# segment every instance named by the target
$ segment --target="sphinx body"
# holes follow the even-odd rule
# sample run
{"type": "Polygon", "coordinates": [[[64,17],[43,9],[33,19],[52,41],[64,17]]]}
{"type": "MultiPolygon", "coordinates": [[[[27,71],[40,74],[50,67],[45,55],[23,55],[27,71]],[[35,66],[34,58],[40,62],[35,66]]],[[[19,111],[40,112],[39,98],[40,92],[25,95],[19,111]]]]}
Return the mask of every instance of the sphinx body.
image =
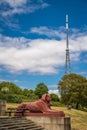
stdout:
{"type": "Polygon", "coordinates": [[[50,94],[46,94],[42,95],[41,99],[37,100],[39,101],[33,102],[27,102],[21,103],[18,107],[17,112],[14,114],[17,116],[21,116],[21,114],[22,112],[24,116],[28,116],[32,114],[37,114],[41,115],[39,114],[49,115],[64,116],[65,116],[64,112],[62,111],[55,110],[51,109],[51,98],[50,94]]]}

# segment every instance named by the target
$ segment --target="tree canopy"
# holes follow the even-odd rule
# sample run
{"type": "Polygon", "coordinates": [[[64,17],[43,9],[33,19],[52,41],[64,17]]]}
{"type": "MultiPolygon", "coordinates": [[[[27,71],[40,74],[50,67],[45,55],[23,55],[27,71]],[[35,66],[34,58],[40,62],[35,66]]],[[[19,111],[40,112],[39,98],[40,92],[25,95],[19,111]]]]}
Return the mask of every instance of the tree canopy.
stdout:
{"type": "Polygon", "coordinates": [[[40,99],[42,95],[46,93],[48,93],[48,88],[44,83],[40,83],[36,86],[35,91],[35,93],[40,99]]]}
{"type": "Polygon", "coordinates": [[[15,85],[14,83],[8,82],[3,81],[3,82],[0,83],[0,91],[4,92],[5,93],[17,94],[21,94],[22,92],[21,88],[15,85]]]}
{"type": "Polygon", "coordinates": [[[60,100],[59,99],[58,95],[57,95],[53,93],[49,95],[51,95],[51,100],[56,102],[60,100]]]}
{"type": "Polygon", "coordinates": [[[64,75],[60,81],[59,80],[58,87],[61,97],[61,100],[64,104],[68,105],[66,104],[71,104],[75,106],[77,110],[79,107],[87,107],[87,79],[81,75],[80,75],[73,73],[69,73],[71,74],[64,75]]]}
{"type": "Polygon", "coordinates": [[[22,95],[22,89],[14,84],[15,83],[7,82],[4,81],[0,83],[0,99],[3,99],[7,101],[8,102],[18,103],[22,102],[22,96],[19,95],[22,95]]]}
{"type": "Polygon", "coordinates": [[[38,84],[35,90],[29,89],[31,90],[24,88],[26,89],[22,89],[13,83],[9,82],[6,82],[4,81],[0,83],[0,99],[3,99],[7,101],[8,102],[19,103],[25,101],[23,102],[28,101],[34,101],[41,97],[43,95],[41,94],[48,93],[48,89],[46,85],[43,83],[38,84]]]}

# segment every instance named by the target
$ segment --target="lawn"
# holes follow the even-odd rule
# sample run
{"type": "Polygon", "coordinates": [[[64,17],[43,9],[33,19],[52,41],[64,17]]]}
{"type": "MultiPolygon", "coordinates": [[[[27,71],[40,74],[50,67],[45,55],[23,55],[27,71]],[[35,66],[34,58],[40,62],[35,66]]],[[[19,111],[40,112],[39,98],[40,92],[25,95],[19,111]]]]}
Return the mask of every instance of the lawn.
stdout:
{"type": "Polygon", "coordinates": [[[64,107],[53,107],[53,109],[61,110],[64,111],[65,115],[71,117],[71,127],[75,130],[87,130],[87,112],[85,112],[78,110],[74,109],[68,110],[64,107]]]}
{"type": "MultiPolygon", "coordinates": [[[[60,110],[64,111],[65,115],[71,117],[71,126],[73,130],[87,130],[87,112],[82,111],[74,109],[69,110],[68,111],[66,107],[52,107],[52,109],[60,110]]],[[[10,107],[16,107],[19,105],[17,104],[7,104],[7,108],[10,107]]]]}

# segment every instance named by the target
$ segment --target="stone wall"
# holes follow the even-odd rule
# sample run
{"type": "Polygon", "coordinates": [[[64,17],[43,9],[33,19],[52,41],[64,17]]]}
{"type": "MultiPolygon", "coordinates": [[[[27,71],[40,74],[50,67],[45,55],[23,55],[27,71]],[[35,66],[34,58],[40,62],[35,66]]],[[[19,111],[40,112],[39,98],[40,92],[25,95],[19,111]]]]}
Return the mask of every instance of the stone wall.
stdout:
{"type": "Polygon", "coordinates": [[[26,118],[31,120],[37,123],[37,124],[42,126],[43,127],[47,130],[71,130],[71,124],[70,117],[62,117],[48,116],[27,116],[26,118]]]}
{"type": "Polygon", "coordinates": [[[0,116],[5,116],[6,106],[6,101],[4,100],[0,100],[0,116]]]}

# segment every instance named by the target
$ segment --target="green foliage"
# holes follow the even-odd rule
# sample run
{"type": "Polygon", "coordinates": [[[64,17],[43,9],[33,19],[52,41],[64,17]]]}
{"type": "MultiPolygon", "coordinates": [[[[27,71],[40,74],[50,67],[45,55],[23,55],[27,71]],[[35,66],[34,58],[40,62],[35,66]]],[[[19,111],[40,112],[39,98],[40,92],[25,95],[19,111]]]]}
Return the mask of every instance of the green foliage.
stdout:
{"type": "Polygon", "coordinates": [[[60,92],[61,97],[61,101],[67,105],[68,104],[74,104],[74,107],[77,109],[79,109],[79,107],[87,107],[87,79],[84,77],[80,75],[72,73],[69,74],[65,75],[64,75],[62,79],[60,80],[58,84],[58,88],[60,92]]]}
{"type": "Polygon", "coordinates": [[[18,94],[22,94],[22,90],[19,88],[21,87],[19,87],[14,84],[10,82],[1,82],[0,85],[0,91],[4,92],[5,93],[18,94]]]}
{"type": "Polygon", "coordinates": [[[20,96],[9,94],[7,100],[9,103],[21,103],[22,101],[22,100],[21,96],[20,96]]]}
{"type": "Polygon", "coordinates": [[[22,102],[22,98],[20,96],[12,94],[4,94],[0,92],[0,99],[3,99],[10,103],[21,103],[22,102]]]}
{"type": "Polygon", "coordinates": [[[58,101],[52,101],[51,104],[53,106],[60,107],[61,106],[65,106],[65,105],[58,101]]]}
{"type": "Polygon", "coordinates": [[[29,94],[29,90],[28,89],[24,89],[23,91],[23,95],[26,96],[30,95],[29,94]]]}
{"type": "Polygon", "coordinates": [[[55,102],[59,101],[59,99],[58,95],[57,95],[53,93],[49,95],[51,95],[51,100],[55,102]]]}
{"type": "Polygon", "coordinates": [[[51,95],[51,105],[54,106],[62,106],[62,104],[60,103],[58,95],[57,95],[53,93],[49,95],[51,95]]]}
{"type": "Polygon", "coordinates": [[[29,89],[31,90],[26,89],[22,90],[21,88],[10,82],[1,82],[0,85],[0,99],[3,99],[10,103],[20,103],[24,101],[24,102],[33,101],[37,100],[38,98],[39,97],[35,94],[34,90],[29,89]]]}
{"type": "Polygon", "coordinates": [[[32,101],[33,101],[38,99],[38,95],[37,97],[34,91],[34,90],[29,89],[31,90],[25,89],[23,90],[23,94],[25,97],[26,95],[28,99],[32,101]]]}
{"type": "Polygon", "coordinates": [[[1,82],[0,85],[0,99],[3,99],[10,103],[21,103],[22,101],[22,96],[21,98],[22,93],[22,89],[14,84],[10,82],[1,82]]]}
{"type": "Polygon", "coordinates": [[[35,93],[40,99],[42,95],[46,93],[48,93],[48,89],[47,86],[43,83],[39,83],[35,89],[35,93]]]}

